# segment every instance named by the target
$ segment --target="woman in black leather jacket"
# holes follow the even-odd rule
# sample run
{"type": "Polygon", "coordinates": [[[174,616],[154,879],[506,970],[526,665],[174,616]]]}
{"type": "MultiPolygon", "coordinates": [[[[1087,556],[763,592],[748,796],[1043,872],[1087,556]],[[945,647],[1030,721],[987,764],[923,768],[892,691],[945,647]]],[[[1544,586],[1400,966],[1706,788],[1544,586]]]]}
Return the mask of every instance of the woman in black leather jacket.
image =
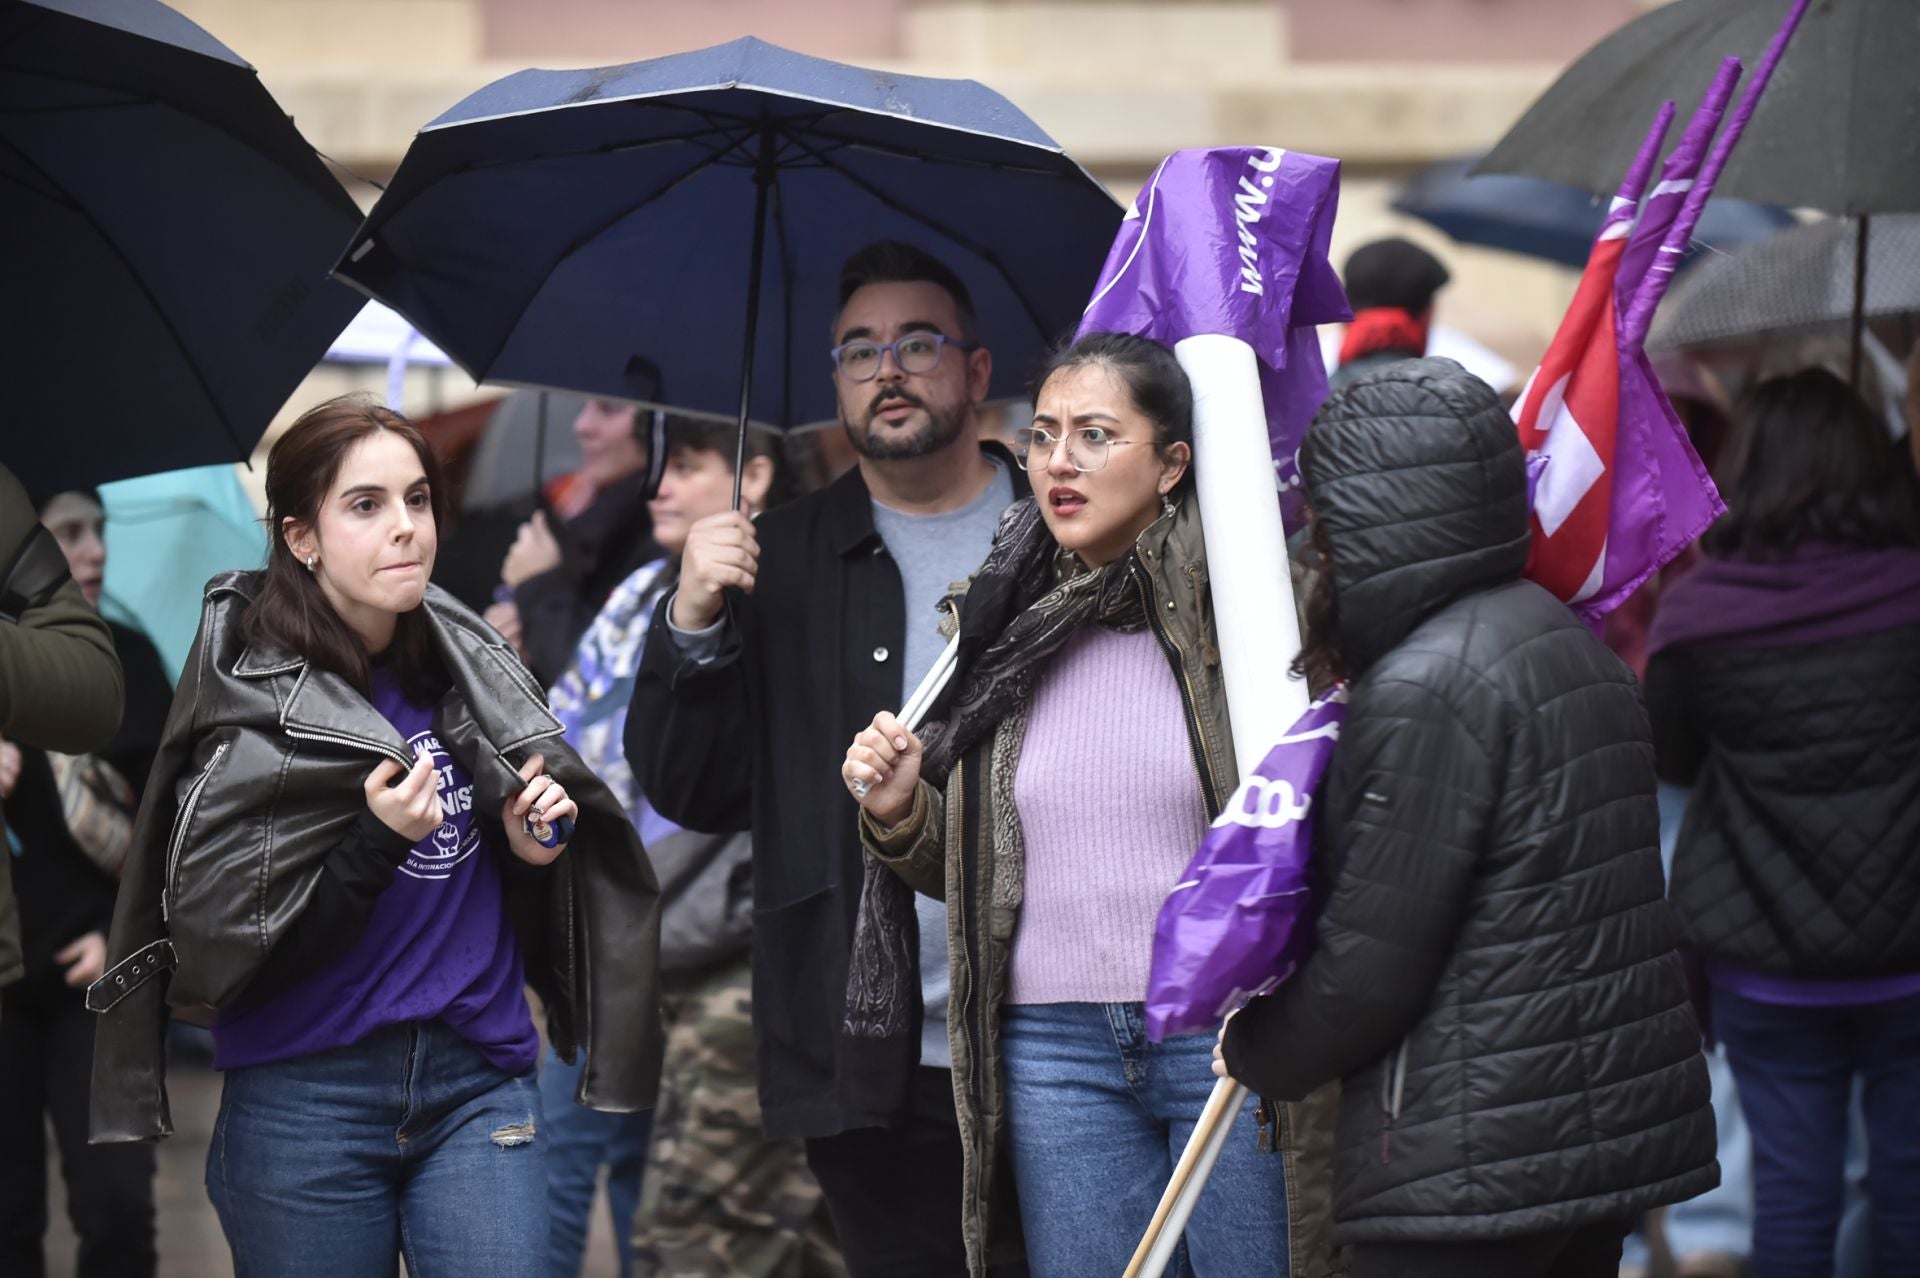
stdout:
{"type": "Polygon", "coordinates": [[[566,746],[530,675],[479,619],[428,585],[444,505],[437,465],[423,438],[401,416],[345,398],[311,409],[275,444],[266,475],[272,543],[266,570],[216,577],[141,812],[105,973],[88,1002],[106,1013],[96,1054],[95,1138],[140,1138],[167,1130],[155,1044],[162,1002],[212,1008],[216,1067],[228,1073],[206,1177],[240,1274],[388,1274],[404,1252],[409,1271],[532,1276],[545,1268],[546,1180],[528,979],[541,991],[560,1050],[589,1049],[580,1099],[613,1110],[649,1106],[657,1080],[657,890],[638,841],[616,803],[566,746]]]}

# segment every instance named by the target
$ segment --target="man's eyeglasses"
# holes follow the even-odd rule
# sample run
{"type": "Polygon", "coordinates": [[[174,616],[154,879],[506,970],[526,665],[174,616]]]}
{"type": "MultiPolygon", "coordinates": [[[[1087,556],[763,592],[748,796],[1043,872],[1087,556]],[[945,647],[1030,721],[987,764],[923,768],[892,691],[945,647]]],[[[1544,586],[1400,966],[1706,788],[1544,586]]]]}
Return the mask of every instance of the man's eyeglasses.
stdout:
{"type": "MultiPolygon", "coordinates": [[[[1083,427],[1067,431],[1064,436],[1069,461],[1078,473],[1090,473],[1100,470],[1107,464],[1112,446],[1122,446],[1143,441],[1116,439],[1107,429],[1098,427],[1083,427]]],[[[1017,432],[1015,438],[1018,453],[1028,471],[1043,471],[1051,462],[1064,437],[1041,427],[1030,427],[1017,432]]]]}
{"type": "Polygon", "coordinates": [[[932,371],[939,365],[944,347],[951,346],[969,352],[978,348],[979,343],[949,338],[939,332],[915,332],[888,343],[877,343],[863,339],[851,341],[834,348],[830,352],[840,374],[849,381],[859,383],[870,381],[878,375],[886,353],[892,352],[900,369],[907,374],[924,374],[932,371]]]}

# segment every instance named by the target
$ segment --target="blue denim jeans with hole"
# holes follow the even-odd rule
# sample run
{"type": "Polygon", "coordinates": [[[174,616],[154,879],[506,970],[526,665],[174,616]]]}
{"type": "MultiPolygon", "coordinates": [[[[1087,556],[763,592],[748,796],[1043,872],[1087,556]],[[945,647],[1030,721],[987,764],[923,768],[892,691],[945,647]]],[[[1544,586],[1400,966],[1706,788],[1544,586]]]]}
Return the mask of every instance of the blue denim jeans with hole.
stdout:
{"type": "MultiPolygon", "coordinates": [[[[1184,1035],[1159,1044],[1148,1043],[1141,1003],[1009,1005],[1003,1013],[1000,1039],[1011,1147],[1032,1278],[1065,1278],[1124,1272],[1216,1081],[1210,1069],[1215,1034],[1184,1035]]],[[[1247,1100],[1186,1228],[1182,1255],[1165,1272],[1192,1278],[1285,1278],[1289,1271],[1287,1200],[1283,1158],[1256,1149],[1255,1100],[1247,1100]]]]}
{"type": "Polygon", "coordinates": [[[390,1278],[403,1255],[410,1278],[544,1278],[547,1268],[547,1170],[541,1101],[532,1070],[514,1077],[494,1066],[454,1030],[435,1020],[390,1026],[349,1047],[227,1072],[208,1159],[206,1185],[233,1254],[236,1278],[390,1278]]]}

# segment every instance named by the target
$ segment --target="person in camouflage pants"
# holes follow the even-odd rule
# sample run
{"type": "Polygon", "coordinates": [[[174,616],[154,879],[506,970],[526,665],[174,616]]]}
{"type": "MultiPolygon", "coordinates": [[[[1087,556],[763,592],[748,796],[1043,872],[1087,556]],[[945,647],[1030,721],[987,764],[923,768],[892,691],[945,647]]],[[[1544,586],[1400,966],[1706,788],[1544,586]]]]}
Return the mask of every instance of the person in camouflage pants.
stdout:
{"type": "Polygon", "coordinates": [[[819,1190],[807,1166],[802,1142],[763,1140],[756,1082],[750,1009],[750,964],[744,956],[713,969],[663,978],[662,1011],[668,1032],[661,1087],[632,1245],[633,1273],[671,1278],[822,1278],[847,1274],[819,1190]]]}

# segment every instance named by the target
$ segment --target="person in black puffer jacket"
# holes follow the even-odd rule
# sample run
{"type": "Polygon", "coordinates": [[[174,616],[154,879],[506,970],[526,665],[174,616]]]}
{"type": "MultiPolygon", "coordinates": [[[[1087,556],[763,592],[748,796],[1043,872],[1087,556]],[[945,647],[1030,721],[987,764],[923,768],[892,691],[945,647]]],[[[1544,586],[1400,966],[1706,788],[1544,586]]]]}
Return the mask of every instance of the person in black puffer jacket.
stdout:
{"type": "Polygon", "coordinates": [[[1521,577],[1529,546],[1526,474],[1517,435],[1491,389],[1450,361],[1422,358],[1367,375],[1331,399],[1315,419],[1301,454],[1316,542],[1326,559],[1308,606],[1307,673],[1350,679],[1348,716],[1319,803],[1316,950],[1286,984],[1229,1019],[1221,1044],[1225,1071],[1269,1099],[1297,1099],[1331,1078],[1344,1079],[1333,1176],[1337,1237],[1353,1245],[1354,1275],[1613,1275],[1631,1216],[1716,1185],[1715,1137],[1699,1029],[1689,1002],[1657,846],[1654,759],[1648,724],[1633,677],[1555,597],[1521,577]]]}
{"type": "Polygon", "coordinates": [[[1858,1074],[1869,1145],[1875,1274],[1920,1274],[1920,505],[1911,465],[1868,406],[1831,372],[1810,370],[1762,383],[1747,397],[1721,479],[1730,510],[1704,538],[1705,559],[1662,596],[1650,639],[1647,693],[1664,777],[1695,786],[1676,845],[1672,897],[1690,945],[1705,959],[1714,1028],[1725,1044],[1754,1143],[1756,1218],[1753,1271],[1758,1277],[1831,1275],[1843,1202],[1849,1097],[1858,1074]]]}

